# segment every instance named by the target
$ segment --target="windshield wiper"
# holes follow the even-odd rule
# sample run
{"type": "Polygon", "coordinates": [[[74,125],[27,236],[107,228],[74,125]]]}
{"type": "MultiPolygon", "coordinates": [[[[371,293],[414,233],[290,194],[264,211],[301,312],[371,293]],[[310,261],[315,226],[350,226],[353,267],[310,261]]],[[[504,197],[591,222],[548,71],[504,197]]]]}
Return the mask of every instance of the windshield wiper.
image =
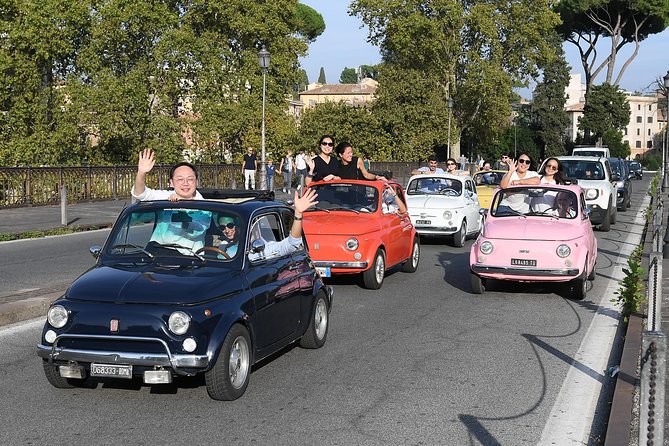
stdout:
{"type": "Polygon", "coordinates": [[[306,212],[316,210],[326,211],[328,214],[330,211],[330,210],[319,206],[317,205],[316,205],[306,210],[306,212]]]}
{"type": "Polygon", "coordinates": [[[153,260],[155,257],[153,254],[147,251],[143,248],[140,246],[133,244],[123,243],[125,244],[116,244],[109,248],[111,250],[115,249],[130,248],[134,248],[146,255],[151,259],[153,260]]]}
{"type": "Polygon", "coordinates": [[[349,211],[354,212],[357,214],[361,213],[357,210],[349,208],[343,207],[333,207],[335,208],[330,208],[330,210],[339,211],[349,211]]]}
{"type": "Polygon", "coordinates": [[[179,244],[173,243],[171,244],[160,244],[159,246],[168,248],[172,248],[178,250],[182,249],[185,250],[189,251],[192,255],[200,260],[200,261],[205,262],[206,260],[204,257],[199,254],[196,253],[193,249],[179,244]]]}

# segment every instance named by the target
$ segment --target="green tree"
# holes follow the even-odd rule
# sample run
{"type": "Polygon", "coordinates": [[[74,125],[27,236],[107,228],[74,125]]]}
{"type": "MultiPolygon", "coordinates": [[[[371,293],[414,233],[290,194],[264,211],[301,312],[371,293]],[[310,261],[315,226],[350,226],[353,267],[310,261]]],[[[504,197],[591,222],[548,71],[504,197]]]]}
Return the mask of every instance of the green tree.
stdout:
{"type": "Polygon", "coordinates": [[[357,74],[355,69],[351,68],[345,67],[342,72],[340,76],[339,82],[342,84],[353,84],[358,82],[357,74]]]}
{"type": "Polygon", "coordinates": [[[361,76],[363,78],[372,78],[370,79],[378,80],[379,70],[379,65],[366,65],[364,64],[360,66],[361,76]]]}
{"type": "Polygon", "coordinates": [[[391,145],[389,136],[384,131],[378,119],[369,109],[362,107],[351,107],[343,103],[326,102],[304,112],[301,119],[299,138],[296,142],[296,146],[307,151],[318,150],[317,143],[321,135],[326,134],[333,135],[337,143],[344,141],[351,143],[357,156],[366,156],[377,161],[391,160],[391,145]]]}
{"type": "Polygon", "coordinates": [[[542,151],[542,158],[566,154],[564,131],[569,125],[569,118],[564,108],[566,101],[565,91],[569,84],[569,67],[566,62],[559,37],[553,32],[552,41],[555,47],[556,57],[540,62],[540,67],[543,71],[543,81],[537,85],[534,94],[532,107],[536,123],[537,133],[542,151]]]}
{"type": "Polygon", "coordinates": [[[296,31],[310,42],[312,42],[325,31],[326,27],[322,15],[312,8],[307,5],[298,2],[295,9],[295,15],[296,31]]]}
{"type": "Polygon", "coordinates": [[[318,80],[317,82],[321,84],[325,84],[327,83],[326,78],[325,71],[323,67],[321,67],[320,70],[318,80]]]}
{"type": "Polygon", "coordinates": [[[631,113],[629,104],[626,99],[625,95],[614,86],[607,83],[596,86],[594,85],[586,95],[586,101],[583,115],[579,121],[579,128],[584,131],[584,142],[589,143],[596,143],[609,129],[621,130],[628,125],[631,113]]]}
{"type": "Polygon", "coordinates": [[[578,48],[585,76],[587,92],[601,71],[606,68],[605,82],[618,86],[625,71],[637,55],[642,41],[650,35],[662,32],[669,24],[669,3],[665,0],[647,0],[631,1],[609,0],[563,0],[556,3],[555,10],[561,15],[562,23],[557,29],[565,40],[578,48]],[[599,40],[610,38],[610,50],[601,61],[597,61],[599,40]],[[616,66],[620,52],[626,45],[634,45],[633,49],[616,74],[616,66]]]}
{"type": "Polygon", "coordinates": [[[612,157],[616,157],[625,158],[629,157],[631,153],[631,149],[628,143],[623,142],[623,132],[617,129],[611,128],[603,132],[602,138],[603,144],[609,148],[612,157]]]}
{"type": "MultiPolygon", "coordinates": [[[[390,132],[397,147],[416,138],[412,128],[427,130],[420,139],[433,142],[442,141],[446,118],[429,124],[421,123],[424,114],[448,117],[447,98],[452,97],[454,101],[453,118],[454,142],[463,131],[482,139],[494,140],[507,124],[510,113],[509,99],[514,81],[530,78],[536,71],[536,63],[553,50],[544,37],[558,24],[559,17],[551,11],[547,0],[510,2],[502,0],[494,0],[487,2],[463,2],[455,0],[411,0],[400,2],[389,2],[385,0],[353,0],[349,12],[360,17],[370,30],[369,41],[380,46],[384,63],[413,73],[411,82],[427,84],[423,87],[410,86],[406,76],[384,76],[385,68],[380,73],[381,84],[378,93],[379,102],[386,92],[405,90],[409,92],[422,92],[426,87],[432,90],[440,109],[430,109],[436,105],[432,101],[422,107],[412,98],[413,105],[421,108],[419,113],[414,112],[406,124],[407,133],[390,132]],[[400,80],[405,83],[395,86],[387,84],[391,79],[400,80]]],[[[437,147],[412,146],[412,149],[431,151],[437,147]]],[[[389,112],[381,119],[393,119],[389,112]]],[[[381,102],[391,106],[391,100],[381,102]]]]}

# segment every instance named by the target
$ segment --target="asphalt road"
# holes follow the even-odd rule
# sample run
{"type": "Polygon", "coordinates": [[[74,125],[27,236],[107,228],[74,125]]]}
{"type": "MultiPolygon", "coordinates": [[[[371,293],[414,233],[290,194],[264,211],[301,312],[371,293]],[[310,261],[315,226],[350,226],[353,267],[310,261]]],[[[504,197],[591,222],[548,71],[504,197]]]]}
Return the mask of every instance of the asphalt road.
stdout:
{"type": "MultiPolygon", "coordinates": [[[[380,291],[364,290],[349,278],[335,280],[335,300],[327,343],[319,351],[290,348],[255,367],[246,395],[234,402],[216,402],[208,398],[202,378],[181,378],[170,386],[149,387],[137,382],[107,382],[94,389],[59,390],[48,385],[35,352],[42,321],[32,321],[0,330],[0,391],[4,404],[0,405],[0,436],[3,444],[179,444],[229,443],[286,445],[305,444],[344,445],[434,444],[459,445],[602,444],[613,381],[605,371],[618,362],[619,346],[614,340],[619,317],[610,301],[630,251],[635,247],[641,231],[644,182],[637,182],[632,210],[618,215],[618,222],[609,233],[597,232],[600,248],[596,278],[585,301],[566,300],[559,286],[498,285],[484,295],[470,295],[467,274],[468,248],[456,249],[435,239],[423,240],[420,265],[416,274],[390,273],[380,291]]],[[[0,244],[1,294],[76,277],[92,260],[86,249],[100,234],[78,234],[43,240],[43,244],[29,241],[0,244]]]]}

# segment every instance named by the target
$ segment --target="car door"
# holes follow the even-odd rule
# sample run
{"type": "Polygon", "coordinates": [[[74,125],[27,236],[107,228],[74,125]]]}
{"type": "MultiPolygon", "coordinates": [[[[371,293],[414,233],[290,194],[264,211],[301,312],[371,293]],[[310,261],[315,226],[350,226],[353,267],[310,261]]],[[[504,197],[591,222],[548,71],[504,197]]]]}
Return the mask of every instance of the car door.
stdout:
{"type": "Polygon", "coordinates": [[[478,212],[479,207],[478,204],[478,198],[473,180],[467,179],[465,182],[465,187],[463,195],[465,210],[468,226],[468,232],[472,232],[475,228],[478,229],[480,216],[478,212]]]}
{"type": "Polygon", "coordinates": [[[268,254],[272,243],[282,242],[285,238],[278,210],[263,213],[252,220],[249,240],[247,244],[247,278],[255,306],[255,311],[252,319],[253,329],[258,350],[268,348],[293,334],[296,330],[299,322],[300,308],[299,278],[295,266],[294,258],[291,254],[271,257],[253,255],[251,245],[254,238],[261,237],[265,242],[268,254]]]}
{"type": "MultiPolygon", "coordinates": [[[[387,258],[388,265],[393,265],[403,261],[410,256],[412,245],[411,232],[412,224],[408,212],[403,213],[397,212],[398,213],[385,215],[391,217],[388,225],[389,235],[384,241],[388,247],[387,258]]],[[[407,202],[400,184],[392,184],[393,189],[397,195],[406,206],[407,202]]]]}
{"type": "MultiPolygon", "coordinates": [[[[296,275],[297,290],[295,291],[298,296],[299,306],[299,325],[304,328],[304,322],[308,320],[312,307],[314,282],[316,278],[315,272],[308,254],[307,246],[303,235],[303,242],[301,246],[291,254],[291,264],[288,269],[296,275]]],[[[282,222],[285,234],[289,234],[291,229],[294,218],[294,213],[290,210],[286,209],[281,212],[282,222]]]]}

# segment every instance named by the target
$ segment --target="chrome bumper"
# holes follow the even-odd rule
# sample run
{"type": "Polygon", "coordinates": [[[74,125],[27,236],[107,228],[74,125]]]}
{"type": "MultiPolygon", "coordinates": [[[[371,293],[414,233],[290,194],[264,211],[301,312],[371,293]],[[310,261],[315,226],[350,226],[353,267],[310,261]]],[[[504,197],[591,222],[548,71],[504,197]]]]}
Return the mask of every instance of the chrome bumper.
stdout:
{"type": "Polygon", "coordinates": [[[368,264],[368,261],[358,262],[331,261],[313,261],[314,266],[319,267],[344,268],[367,268],[368,264]]]}
{"type": "Polygon", "coordinates": [[[494,266],[472,265],[472,271],[476,273],[503,274],[510,276],[536,276],[577,277],[579,274],[579,268],[551,269],[523,268],[524,267],[500,267],[494,266]]]}
{"type": "Polygon", "coordinates": [[[172,354],[166,342],[161,339],[153,338],[121,336],[61,334],[57,337],[52,346],[37,344],[37,355],[51,362],[55,360],[88,363],[97,362],[107,364],[113,364],[143,366],[151,367],[155,366],[170,367],[176,374],[189,375],[179,368],[208,368],[211,359],[205,355],[179,354],[172,354]],[[129,341],[152,342],[161,344],[165,350],[165,353],[140,353],[117,351],[107,351],[76,349],[58,347],[58,342],[64,338],[77,339],[92,339],[110,341],[129,341]]]}

